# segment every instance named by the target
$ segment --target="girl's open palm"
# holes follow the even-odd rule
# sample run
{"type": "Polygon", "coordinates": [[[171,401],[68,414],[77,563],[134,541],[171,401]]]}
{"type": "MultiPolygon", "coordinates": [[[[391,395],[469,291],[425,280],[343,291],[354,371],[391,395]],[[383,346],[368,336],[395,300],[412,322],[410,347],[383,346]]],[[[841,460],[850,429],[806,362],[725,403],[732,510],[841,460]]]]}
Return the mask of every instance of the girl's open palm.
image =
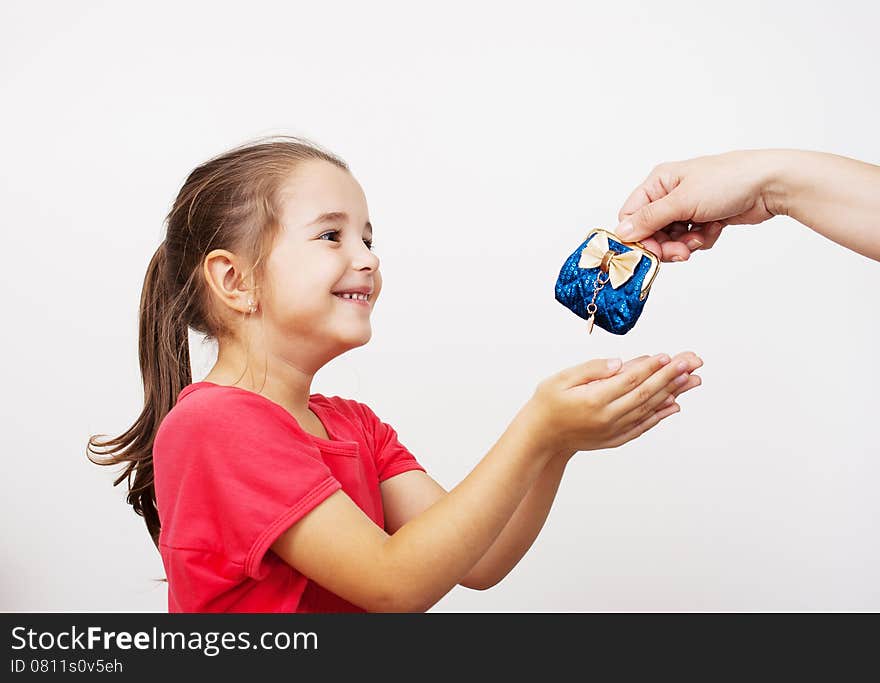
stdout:
{"type": "Polygon", "coordinates": [[[690,374],[702,365],[702,360],[692,352],[683,352],[672,358],[665,354],[638,357],[623,364],[618,360],[594,360],[564,370],[542,381],[530,400],[546,432],[562,451],[582,451],[617,447],[637,437],[681,409],[674,400],[682,393],[701,384],[700,377],[690,374]]]}

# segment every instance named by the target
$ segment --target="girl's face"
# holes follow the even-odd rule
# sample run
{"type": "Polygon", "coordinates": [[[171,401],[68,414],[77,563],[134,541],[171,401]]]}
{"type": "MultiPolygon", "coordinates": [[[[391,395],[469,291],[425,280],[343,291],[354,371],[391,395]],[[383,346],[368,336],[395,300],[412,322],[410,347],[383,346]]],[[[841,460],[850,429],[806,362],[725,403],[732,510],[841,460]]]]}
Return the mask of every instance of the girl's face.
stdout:
{"type": "Polygon", "coordinates": [[[314,357],[327,355],[318,362],[323,362],[349,349],[365,344],[371,337],[370,316],[382,286],[378,257],[371,250],[372,234],[365,195],[357,181],[346,171],[329,162],[314,159],[301,165],[281,192],[282,226],[265,266],[269,287],[259,298],[265,333],[273,336],[268,342],[282,355],[287,348],[314,357]],[[354,290],[369,292],[367,302],[343,298],[333,293],[354,290]]]}

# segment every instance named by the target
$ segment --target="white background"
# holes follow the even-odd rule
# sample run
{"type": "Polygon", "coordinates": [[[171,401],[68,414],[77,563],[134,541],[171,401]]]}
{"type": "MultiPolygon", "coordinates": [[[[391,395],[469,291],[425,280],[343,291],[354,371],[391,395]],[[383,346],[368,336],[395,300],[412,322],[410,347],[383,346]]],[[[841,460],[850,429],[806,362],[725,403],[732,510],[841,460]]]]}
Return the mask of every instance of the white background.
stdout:
{"type": "MultiPolygon", "coordinates": [[[[704,358],[703,387],[682,397],[683,410],[646,436],[614,452],[581,453],[570,463],[544,532],[507,580],[486,593],[455,589],[433,611],[752,610],[880,610],[880,452],[876,413],[879,377],[877,294],[879,266],[782,217],[758,227],[729,228],[713,250],[662,268],[638,326],[624,338],[594,331],[553,299],[559,267],[593,226],[613,227],[621,202],[656,163],[737,148],[784,147],[819,149],[880,163],[877,3],[738,2],[465,3],[220,3],[4,2],[0,14],[3,257],[3,475],[0,610],[164,611],[167,603],[162,561],[109,469],[90,464],[84,452],[89,434],[120,434],[143,406],[137,355],[137,308],[145,267],[163,235],[162,221],[187,173],[204,160],[254,136],[281,133],[308,137],[345,158],[366,192],[385,283],[369,344],[338,358],[317,375],[312,391],[354,398],[370,405],[443,485],[454,487],[485,454],[542,378],[590,358],[693,349],[704,358]]],[[[210,368],[210,349],[200,348],[194,360],[197,380],[210,368]]]]}

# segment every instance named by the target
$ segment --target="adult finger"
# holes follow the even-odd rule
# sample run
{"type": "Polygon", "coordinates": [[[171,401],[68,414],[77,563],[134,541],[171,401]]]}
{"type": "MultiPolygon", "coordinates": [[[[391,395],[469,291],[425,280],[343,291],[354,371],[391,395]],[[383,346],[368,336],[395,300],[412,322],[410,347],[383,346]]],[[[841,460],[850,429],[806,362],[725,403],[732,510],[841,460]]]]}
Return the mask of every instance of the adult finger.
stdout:
{"type": "Polygon", "coordinates": [[[703,248],[706,249],[712,248],[720,237],[726,225],[726,223],[720,221],[716,221],[708,225],[705,230],[706,239],[703,248]]]}
{"type": "Polygon", "coordinates": [[[647,191],[646,186],[650,179],[650,176],[630,194],[619,211],[618,216],[618,222],[622,221],[630,215],[644,206],[650,203],[652,200],[647,191]]]}
{"type": "Polygon", "coordinates": [[[618,215],[618,220],[622,221],[634,213],[642,209],[647,205],[658,200],[672,192],[678,185],[681,179],[677,169],[677,165],[667,163],[656,166],[640,185],[632,192],[624,203],[618,215]]]}
{"type": "Polygon", "coordinates": [[[663,244],[669,240],[668,235],[662,230],[655,233],[652,237],[640,241],[647,249],[653,253],[662,261],[663,249],[663,244]]]}
{"type": "Polygon", "coordinates": [[[678,262],[687,261],[691,255],[691,251],[684,244],[677,240],[670,240],[662,244],[662,252],[661,257],[664,262],[678,262]]]}
{"type": "Polygon", "coordinates": [[[647,237],[659,230],[675,222],[688,220],[692,218],[692,210],[687,207],[677,190],[642,207],[624,219],[613,232],[623,239],[629,241],[636,241],[647,237]]]}
{"type": "Polygon", "coordinates": [[[670,261],[675,262],[688,260],[692,251],[690,248],[684,249],[681,246],[685,241],[684,237],[689,235],[687,223],[677,221],[662,231],[669,235],[669,240],[663,243],[665,245],[670,245],[662,247],[660,255],[664,261],[670,261]]]}
{"type": "Polygon", "coordinates": [[[701,228],[697,230],[691,231],[687,237],[687,245],[691,251],[699,249],[708,249],[712,247],[718,239],[726,224],[717,220],[699,227],[701,228]],[[699,243],[693,246],[690,240],[695,240],[699,243]]]}
{"type": "Polygon", "coordinates": [[[664,232],[672,239],[678,240],[682,235],[688,232],[689,228],[688,224],[684,222],[678,221],[664,228],[664,232]]]}
{"type": "MultiPolygon", "coordinates": [[[[653,237],[647,238],[641,241],[644,247],[659,257],[662,253],[662,249],[661,244],[658,240],[653,237]]],[[[661,234],[659,231],[655,236],[661,234]]]]}

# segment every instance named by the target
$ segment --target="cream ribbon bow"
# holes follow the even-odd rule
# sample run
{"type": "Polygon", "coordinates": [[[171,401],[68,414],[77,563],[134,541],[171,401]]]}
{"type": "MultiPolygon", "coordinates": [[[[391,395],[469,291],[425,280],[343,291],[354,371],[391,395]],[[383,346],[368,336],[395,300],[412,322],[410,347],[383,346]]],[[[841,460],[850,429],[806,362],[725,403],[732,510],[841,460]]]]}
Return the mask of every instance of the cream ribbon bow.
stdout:
{"type": "Polygon", "coordinates": [[[612,252],[608,264],[608,270],[611,286],[615,289],[629,280],[633,275],[642,257],[641,253],[634,249],[621,254],[617,254],[609,249],[607,236],[600,231],[593,237],[582,251],[578,265],[582,268],[593,268],[600,267],[607,253],[612,252]]]}

